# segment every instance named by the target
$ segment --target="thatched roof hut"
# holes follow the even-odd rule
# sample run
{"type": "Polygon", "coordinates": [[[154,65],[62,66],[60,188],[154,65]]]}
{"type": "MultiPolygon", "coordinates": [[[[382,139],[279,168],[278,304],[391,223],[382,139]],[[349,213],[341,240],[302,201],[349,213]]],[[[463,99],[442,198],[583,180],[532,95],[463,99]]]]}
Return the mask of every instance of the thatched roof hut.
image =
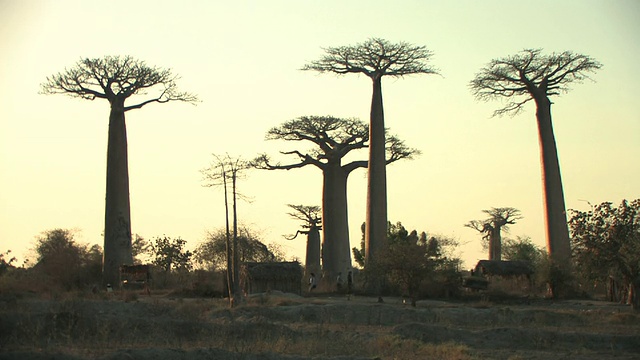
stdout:
{"type": "Polygon", "coordinates": [[[299,262],[295,261],[291,262],[249,262],[242,264],[241,271],[241,278],[242,286],[247,294],[261,293],[273,290],[298,294],[301,294],[301,287],[303,270],[299,262]]]}
{"type": "Polygon", "coordinates": [[[534,272],[530,263],[526,261],[509,261],[487,260],[480,260],[477,264],[474,271],[474,275],[495,276],[511,277],[524,276],[531,276],[534,272]]]}

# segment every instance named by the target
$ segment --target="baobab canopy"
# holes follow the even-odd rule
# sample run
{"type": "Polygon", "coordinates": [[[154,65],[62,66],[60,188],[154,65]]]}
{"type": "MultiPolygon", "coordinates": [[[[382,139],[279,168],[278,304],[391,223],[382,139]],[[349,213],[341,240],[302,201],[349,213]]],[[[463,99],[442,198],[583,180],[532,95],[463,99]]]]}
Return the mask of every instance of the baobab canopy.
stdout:
{"type": "Polygon", "coordinates": [[[485,101],[503,98],[507,101],[505,106],[495,111],[494,115],[510,114],[515,115],[523,109],[523,105],[534,99],[532,92],[542,96],[556,96],[569,91],[571,83],[580,82],[586,79],[590,79],[589,75],[602,67],[600,63],[588,56],[567,51],[546,55],[542,53],[542,49],[526,49],[517,54],[493,60],[481,70],[471,82],[470,87],[474,96],[478,99],[485,101]]]}
{"type": "Polygon", "coordinates": [[[325,55],[318,60],[311,62],[304,66],[302,70],[311,70],[321,72],[331,72],[339,74],[354,73],[361,73],[372,78],[383,76],[400,77],[413,74],[438,74],[437,70],[428,63],[434,54],[424,46],[413,45],[405,42],[392,43],[382,38],[371,38],[364,42],[352,46],[324,47],[325,55]]]}
{"type": "Polygon", "coordinates": [[[46,94],[63,94],[90,100],[101,98],[111,101],[116,98],[126,99],[134,95],[148,97],[133,105],[125,106],[124,111],[138,109],[145,105],[153,102],[164,103],[171,101],[182,101],[194,103],[198,101],[197,96],[178,90],[176,81],[179,77],[174,75],[170,69],[164,69],[153,66],[149,66],[143,61],[134,59],[130,56],[106,56],[102,58],[84,58],[78,61],[75,66],[57,74],[47,77],[46,82],[42,84],[42,92],[46,94]],[[152,95],[147,94],[151,90],[156,90],[152,95]]]}

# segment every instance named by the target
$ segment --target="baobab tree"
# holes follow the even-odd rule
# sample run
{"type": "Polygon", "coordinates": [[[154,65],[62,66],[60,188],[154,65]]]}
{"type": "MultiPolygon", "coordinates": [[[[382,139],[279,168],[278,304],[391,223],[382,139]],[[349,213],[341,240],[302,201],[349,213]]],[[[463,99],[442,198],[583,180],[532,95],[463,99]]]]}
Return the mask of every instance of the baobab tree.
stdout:
{"type": "Polygon", "coordinates": [[[41,85],[41,94],[63,94],[87,100],[104,99],[109,102],[110,108],[108,138],[103,268],[103,282],[114,284],[118,281],[119,266],[132,264],[130,206],[127,143],[125,112],[141,108],[152,103],[163,103],[178,101],[195,104],[198,100],[195,95],[178,91],[176,82],[178,78],[171,70],[148,66],[145,62],[126,56],[107,56],[103,58],[83,58],[69,69],[49,77],[41,85]],[[124,104],[130,99],[135,102],[132,106],[124,104]]]}
{"type": "Polygon", "coordinates": [[[310,273],[319,274],[321,270],[320,254],[321,248],[320,239],[321,219],[320,213],[322,209],[318,206],[295,205],[290,204],[286,205],[294,211],[287,214],[291,217],[302,222],[301,226],[303,230],[298,230],[294,236],[284,237],[288,240],[292,240],[296,238],[298,234],[303,234],[307,236],[305,263],[305,277],[307,277],[310,273]]]}
{"type": "Polygon", "coordinates": [[[302,70],[311,70],[323,73],[346,74],[353,73],[366,75],[372,80],[373,86],[369,128],[370,147],[369,151],[365,241],[366,249],[365,259],[367,263],[374,262],[381,251],[385,249],[387,241],[387,196],[385,146],[385,127],[381,81],[384,76],[393,77],[401,77],[414,74],[437,74],[437,70],[428,64],[433,54],[424,46],[417,46],[404,42],[394,43],[378,38],[371,38],[366,41],[357,45],[324,48],[325,55],[318,60],[311,62],[304,66],[302,70]]]}
{"type": "MultiPolygon", "coordinates": [[[[312,165],[320,169],[323,175],[322,202],[322,222],[323,240],[322,257],[324,274],[331,277],[351,267],[351,257],[349,239],[347,200],[347,180],[350,173],[359,168],[367,167],[367,160],[353,161],[342,165],[342,160],[349,152],[368,147],[369,130],[366,124],[357,119],[345,119],[328,116],[302,116],[270,129],[266,136],[266,140],[308,141],[316,146],[308,152],[296,150],[281,153],[297,157],[299,161],[286,164],[272,163],[270,157],[264,154],[254,160],[254,165],[258,168],[270,170],[287,170],[312,165]]],[[[418,150],[409,148],[395,136],[389,136],[386,141],[386,163],[391,163],[401,159],[409,159],[418,154],[418,150]]]]}
{"type": "Polygon", "coordinates": [[[464,226],[477,230],[479,232],[484,234],[483,239],[488,242],[489,254],[489,260],[494,260],[501,261],[501,247],[502,249],[501,230],[508,231],[508,226],[516,223],[516,221],[522,219],[520,211],[514,208],[508,207],[502,208],[492,208],[488,210],[482,210],[488,217],[482,220],[472,220],[464,226]]]}
{"type": "Polygon", "coordinates": [[[567,266],[570,262],[571,252],[564,197],[556,144],[552,123],[550,98],[568,92],[570,84],[588,79],[588,74],[600,69],[602,65],[589,56],[568,51],[543,55],[541,49],[526,49],[515,55],[493,60],[479,71],[470,83],[472,94],[480,100],[506,99],[506,105],[494,112],[494,116],[506,114],[516,115],[532,100],[536,103],[536,115],[541,156],[542,179],[543,185],[547,248],[552,262],[561,267],[567,266]]]}
{"type": "Polygon", "coordinates": [[[220,156],[213,154],[215,161],[211,163],[209,167],[201,170],[205,181],[204,186],[209,187],[217,187],[222,186],[224,191],[225,218],[226,224],[227,275],[229,298],[229,303],[232,308],[242,302],[242,292],[240,288],[240,277],[239,270],[240,264],[238,244],[237,198],[242,196],[237,192],[237,180],[243,176],[245,170],[251,168],[250,163],[240,158],[241,157],[234,158],[227,154],[224,156],[220,156]],[[232,206],[233,224],[233,238],[231,239],[229,220],[228,189],[230,181],[231,185],[232,206]]]}

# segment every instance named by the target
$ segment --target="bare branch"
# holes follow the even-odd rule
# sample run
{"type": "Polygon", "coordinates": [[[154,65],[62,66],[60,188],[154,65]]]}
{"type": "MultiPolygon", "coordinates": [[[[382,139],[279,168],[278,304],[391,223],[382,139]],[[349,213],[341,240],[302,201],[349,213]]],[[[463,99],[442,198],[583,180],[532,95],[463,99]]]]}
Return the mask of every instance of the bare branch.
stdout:
{"type": "Polygon", "coordinates": [[[286,205],[295,211],[287,214],[293,218],[304,222],[303,228],[309,228],[312,226],[318,226],[321,222],[321,210],[320,206],[314,206],[298,205],[288,204],[286,205]]]}
{"type": "Polygon", "coordinates": [[[284,237],[291,241],[299,233],[308,234],[310,229],[314,229],[321,230],[321,206],[314,206],[296,205],[288,204],[286,205],[295,211],[287,214],[295,219],[303,222],[301,226],[302,228],[307,230],[302,231],[298,230],[293,238],[284,237]]]}
{"type": "Polygon", "coordinates": [[[311,70],[323,73],[328,72],[338,74],[361,73],[371,78],[386,76],[400,77],[413,74],[438,74],[438,70],[429,65],[433,53],[424,46],[416,46],[404,42],[394,43],[378,38],[371,38],[366,41],[352,46],[331,47],[323,48],[325,55],[318,60],[306,64],[301,70],[311,70]]]}
{"type": "Polygon", "coordinates": [[[239,157],[231,157],[228,153],[223,156],[213,154],[214,160],[209,167],[199,170],[203,176],[203,186],[208,187],[215,187],[224,185],[226,178],[227,182],[235,176],[237,180],[244,177],[244,171],[253,168],[252,162],[246,161],[239,157]]]}
{"type": "Polygon", "coordinates": [[[305,234],[305,232],[303,231],[298,230],[294,235],[286,236],[288,235],[283,235],[283,237],[287,240],[294,240],[297,236],[299,234],[305,234]]]}
{"type": "Polygon", "coordinates": [[[485,230],[485,223],[484,221],[476,220],[472,220],[463,226],[471,228],[479,232],[484,232],[485,230]]]}
{"type": "Polygon", "coordinates": [[[145,62],[136,60],[129,56],[122,57],[118,56],[108,56],[94,59],[85,58],[78,61],[75,66],[55,75],[48,77],[45,82],[41,84],[41,94],[64,94],[90,100],[97,98],[104,98],[112,102],[119,98],[122,102],[133,95],[147,95],[147,90],[160,87],[159,94],[134,105],[125,107],[125,111],[140,108],[152,102],[165,103],[171,101],[181,101],[194,104],[199,101],[196,95],[177,91],[176,81],[178,77],[173,75],[170,70],[147,66],[145,62]]]}
{"type": "MultiPolygon", "coordinates": [[[[386,146],[386,163],[387,165],[402,159],[412,159],[416,156],[420,156],[421,151],[417,149],[407,147],[402,140],[401,140],[395,135],[390,135],[385,138],[386,146]]],[[[354,170],[360,168],[364,168],[368,167],[368,160],[362,160],[360,161],[354,161],[342,166],[343,170],[348,174],[354,170]]]]}
{"type": "Polygon", "coordinates": [[[359,168],[367,168],[368,166],[368,160],[360,160],[358,161],[353,161],[349,163],[342,166],[342,167],[345,172],[345,173],[349,174],[353,171],[359,168]]]}
{"type": "MultiPolygon", "coordinates": [[[[314,165],[322,169],[325,165],[312,157],[306,154],[297,153],[297,154],[302,160],[297,163],[292,163],[284,165],[279,162],[275,164],[272,164],[268,155],[262,154],[257,157],[251,161],[251,166],[257,169],[268,170],[289,170],[303,167],[309,165],[314,165]]],[[[282,153],[285,154],[291,154],[294,152],[282,153]]]]}
{"type": "Polygon", "coordinates": [[[414,148],[410,148],[405,145],[404,141],[400,140],[396,135],[391,135],[386,137],[385,141],[386,143],[386,165],[402,159],[412,159],[416,156],[421,155],[421,151],[414,148]]]}
{"type": "Polygon", "coordinates": [[[472,220],[464,226],[474,229],[479,232],[485,233],[494,229],[500,229],[508,231],[508,225],[514,224],[523,217],[518,209],[507,207],[501,208],[493,208],[481,211],[489,216],[483,220],[472,220]]]}
{"type": "Polygon", "coordinates": [[[305,152],[299,150],[283,151],[283,155],[294,155],[299,158],[300,162],[283,165],[279,163],[275,165],[269,163],[269,156],[263,155],[256,159],[256,167],[269,170],[280,169],[288,170],[294,168],[302,167],[311,164],[323,170],[329,161],[338,161],[351,151],[367,147],[369,133],[368,126],[357,118],[338,118],[331,116],[303,116],[290,120],[269,130],[266,136],[266,140],[309,141],[317,147],[305,152]]]}
{"type": "MultiPolygon", "coordinates": [[[[302,116],[269,130],[266,137],[268,140],[281,139],[291,141],[308,141],[314,143],[318,148],[305,153],[298,150],[280,152],[285,155],[296,155],[301,161],[284,165],[279,163],[271,164],[269,156],[263,154],[252,161],[255,168],[271,170],[288,170],[312,164],[323,170],[331,160],[338,164],[349,153],[354,150],[367,148],[369,139],[369,126],[356,118],[341,119],[330,116],[302,116]]],[[[415,156],[420,154],[419,150],[407,147],[397,136],[388,136],[386,140],[387,164],[403,159],[411,159],[415,156]]],[[[354,161],[342,166],[343,170],[348,174],[358,168],[365,168],[369,165],[367,160],[354,161]]]]}
{"type": "Polygon", "coordinates": [[[601,64],[588,56],[567,51],[559,54],[543,55],[540,49],[526,49],[516,55],[493,60],[478,72],[469,85],[472,93],[478,100],[486,101],[498,99],[508,99],[503,107],[494,112],[494,116],[500,116],[506,114],[514,115],[521,111],[524,104],[535,98],[541,99],[566,93],[569,89],[569,84],[591,78],[587,75],[601,68],[601,64]]]}

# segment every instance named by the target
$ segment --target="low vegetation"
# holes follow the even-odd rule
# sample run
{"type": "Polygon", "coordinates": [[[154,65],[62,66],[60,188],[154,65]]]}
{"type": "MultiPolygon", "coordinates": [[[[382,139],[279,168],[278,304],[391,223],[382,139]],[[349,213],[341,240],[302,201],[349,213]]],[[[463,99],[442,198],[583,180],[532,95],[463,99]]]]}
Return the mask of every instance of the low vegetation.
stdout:
{"type": "MultiPolygon", "coordinates": [[[[145,288],[109,289],[101,284],[101,248],[76,242],[73,231],[58,229],[43,232],[34,243],[34,259],[19,268],[9,251],[0,254],[0,359],[119,359],[309,359],[546,359],[561,356],[568,359],[636,358],[640,350],[637,304],[638,214],[640,204],[637,200],[615,207],[606,202],[587,212],[574,211],[569,223],[574,243],[574,274],[561,279],[544,252],[527,237],[503,240],[501,250],[504,259],[529,264],[535,270],[518,277],[495,276],[496,272],[477,275],[488,281],[488,288],[478,291],[462,287],[462,278],[470,278],[455,255],[456,240],[441,235],[433,236],[405,229],[401,223],[388,224],[389,253],[375,277],[385,279],[380,294],[366,294],[371,269],[354,269],[352,291],[326,284],[308,293],[304,278],[300,284],[302,296],[272,290],[248,295],[234,308],[229,307],[224,258],[224,234],[219,231],[193,253],[185,250],[182,238],[157,238],[150,244],[138,237],[135,248],[148,249],[135,254],[152,259],[150,295],[145,288]],[[574,290],[572,297],[561,300],[546,295],[548,282],[574,290]],[[193,268],[192,255],[200,261],[193,268]]],[[[279,260],[281,255],[251,236],[240,242],[244,259],[279,260]]],[[[356,261],[363,261],[363,248],[353,250],[356,261]]]]}
{"type": "Polygon", "coordinates": [[[34,359],[46,355],[48,359],[129,358],[154,359],[301,359],[305,358],[328,359],[546,359],[562,354],[564,358],[595,359],[613,357],[631,360],[640,349],[637,336],[639,316],[625,306],[593,301],[551,302],[547,300],[528,300],[470,296],[464,301],[420,300],[415,308],[404,304],[401,298],[386,297],[383,304],[370,297],[356,296],[348,300],[343,296],[302,297],[278,292],[251,295],[244,305],[233,308],[222,298],[190,298],[166,290],[154,292],[149,296],[134,292],[66,293],[56,298],[3,296],[0,317],[0,359],[34,359]]]}

